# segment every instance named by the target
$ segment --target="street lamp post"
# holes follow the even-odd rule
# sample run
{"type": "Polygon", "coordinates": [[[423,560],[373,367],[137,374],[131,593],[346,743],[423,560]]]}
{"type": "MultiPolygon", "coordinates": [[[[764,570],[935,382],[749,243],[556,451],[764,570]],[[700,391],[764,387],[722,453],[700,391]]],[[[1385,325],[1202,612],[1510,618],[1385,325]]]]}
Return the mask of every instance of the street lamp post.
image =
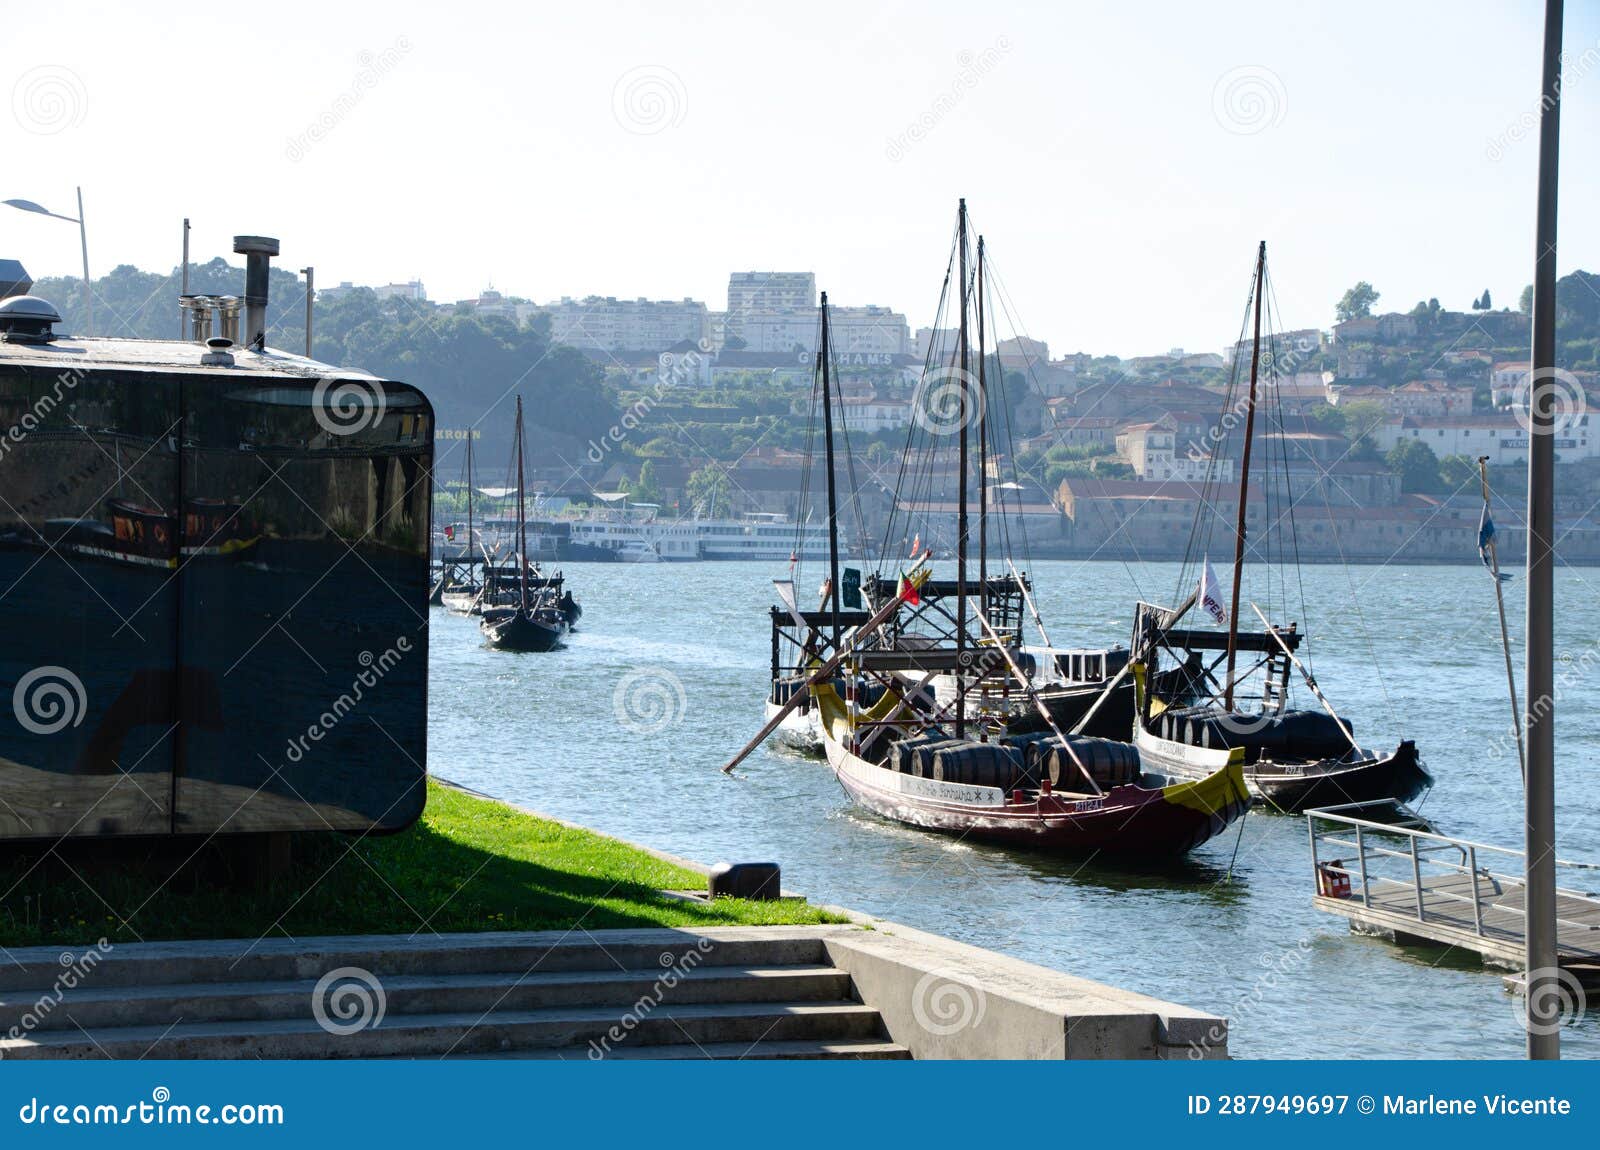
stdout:
{"type": "Polygon", "coordinates": [[[87,247],[86,226],[84,220],[83,200],[81,186],[77,190],[78,216],[72,217],[52,212],[35,202],[21,199],[11,199],[2,202],[6,205],[24,211],[74,223],[79,226],[82,256],[82,289],[85,312],[85,335],[93,335],[92,295],[87,247]]]}

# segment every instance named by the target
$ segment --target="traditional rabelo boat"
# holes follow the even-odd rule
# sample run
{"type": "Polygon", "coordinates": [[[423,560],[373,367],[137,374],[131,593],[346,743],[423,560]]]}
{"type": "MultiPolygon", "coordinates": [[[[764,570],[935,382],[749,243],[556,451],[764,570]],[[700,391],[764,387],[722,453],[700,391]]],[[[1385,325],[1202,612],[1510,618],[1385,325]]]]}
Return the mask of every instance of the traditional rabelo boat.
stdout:
{"type": "MultiPolygon", "coordinates": [[[[980,543],[977,579],[969,578],[969,484],[972,429],[984,444],[990,415],[985,340],[983,241],[977,245],[977,376],[969,343],[968,219],[963,200],[945,284],[957,273],[959,316],[957,347],[949,364],[935,364],[932,350],[922,378],[954,384],[955,428],[957,439],[955,577],[935,578],[919,534],[907,570],[891,580],[881,573],[865,584],[866,604],[852,604],[840,594],[856,581],[841,573],[837,513],[830,514],[830,569],[816,628],[799,612],[794,627],[826,632],[832,652],[809,663],[805,689],[820,721],[827,761],[852,801],[867,810],[908,826],[1066,852],[1114,852],[1146,857],[1176,855],[1207,841],[1244,813],[1249,803],[1237,754],[1203,779],[1175,782],[1147,778],[1132,744],[1063,732],[1043,708],[1022,661],[1021,636],[1027,580],[1013,568],[1003,576],[989,576],[985,543],[980,543]],[[1017,699],[1037,709],[1049,730],[1019,735],[1008,728],[1017,699]],[[848,626],[844,612],[854,607],[867,618],[848,626]],[[947,698],[932,687],[942,676],[951,686],[947,698]]],[[[796,691],[772,708],[765,728],[725,768],[730,770],[802,705],[802,696],[796,691]]],[[[826,365],[832,354],[825,299],[820,357],[826,365]]],[[[979,516],[986,513],[987,468],[978,468],[979,516]]],[[[838,508],[830,430],[829,507],[838,508]]],[[[903,468],[896,503],[908,487],[903,468]]]]}
{"type": "MultiPolygon", "coordinates": [[[[1223,763],[1243,756],[1243,774],[1252,795],[1270,808],[1290,813],[1332,804],[1411,801],[1433,782],[1411,740],[1402,740],[1391,753],[1379,753],[1359,746],[1348,721],[1335,713],[1300,653],[1306,637],[1297,624],[1275,626],[1253,601],[1247,604],[1260,620],[1261,629],[1240,627],[1241,593],[1247,547],[1247,525],[1262,365],[1275,376],[1280,359],[1271,347],[1263,357],[1262,313],[1269,290],[1265,242],[1260,245],[1246,314],[1254,317],[1238,476],[1231,596],[1227,605],[1204,552],[1224,481],[1219,469],[1225,443],[1220,439],[1209,461],[1205,497],[1201,499],[1180,589],[1193,573],[1192,589],[1176,611],[1141,603],[1136,610],[1133,644],[1137,657],[1129,667],[1137,695],[1134,740],[1146,769],[1179,782],[1207,777],[1223,763]],[[1293,673],[1297,673],[1319,707],[1298,710],[1289,706],[1293,673]],[[1223,630],[1178,626],[1194,607],[1201,606],[1223,630]]],[[[1289,480],[1285,447],[1283,481],[1264,484],[1265,507],[1263,541],[1251,549],[1270,558],[1276,532],[1281,565],[1293,564],[1293,508],[1299,498],[1289,480]]],[[[1224,412],[1236,415],[1240,366],[1237,358],[1224,412]]],[[[1282,407],[1274,404],[1267,412],[1281,447],[1285,442],[1282,407]]]]}
{"type": "Polygon", "coordinates": [[[530,565],[527,559],[523,417],[521,396],[516,399],[515,438],[517,538],[516,563],[517,597],[514,602],[483,607],[480,617],[480,628],[490,646],[503,650],[537,652],[549,651],[561,646],[569,630],[567,618],[551,590],[530,585],[530,565]]]}

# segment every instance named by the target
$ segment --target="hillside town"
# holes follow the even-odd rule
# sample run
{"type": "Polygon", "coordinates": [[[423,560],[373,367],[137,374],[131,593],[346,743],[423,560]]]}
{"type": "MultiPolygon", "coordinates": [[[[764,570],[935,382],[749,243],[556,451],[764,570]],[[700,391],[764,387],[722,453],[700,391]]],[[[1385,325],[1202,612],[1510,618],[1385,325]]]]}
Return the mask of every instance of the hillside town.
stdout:
{"type": "MultiPolygon", "coordinates": [[[[1450,311],[1431,300],[1406,313],[1371,311],[1377,292],[1358,284],[1333,326],[1274,332],[1258,369],[1274,425],[1266,440],[1287,464],[1287,491],[1254,486],[1245,516],[1265,529],[1288,509],[1303,516],[1302,555],[1349,561],[1459,561],[1473,558],[1481,501],[1478,460],[1487,460],[1498,493],[1515,503],[1527,457],[1528,316],[1525,310],[1491,309],[1487,291],[1466,311],[1450,311]]],[[[588,297],[537,304],[490,292],[446,307],[523,323],[548,321],[552,338],[596,362],[623,397],[647,405],[641,429],[619,449],[542,462],[538,476],[551,507],[583,508],[594,491],[628,491],[683,518],[697,514],[800,516],[807,462],[770,395],[792,393],[788,413],[798,425],[814,372],[818,292],[811,272],[734,272],[722,311],[700,302],[588,297]],[[712,508],[691,498],[694,479],[717,473],[726,502],[712,508]],[[740,424],[757,410],[748,434],[712,448],[716,424],[740,424]],[[770,401],[754,409],[748,399],[759,391],[770,401]]],[[[1224,421],[1230,393],[1248,380],[1249,341],[1213,351],[1130,357],[1053,354],[1046,342],[1015,335],[997,346],[1022,491],[996,492],[995,511],[1041,555],[1135,559],[1173,558],[1202,501],[1229,518],[1239,428],[1224,421]]],[[[847,431],[868,448],[856,498],[868,540],[891,513],[893,471],[906,430],[917,417],[916,383],[927,358],[955,347],[955,332],[909,327],[904,314],[888,306],[832,306],[834,346],[847,431]]],[[[1562,551],[1571,562],[1599,561],[1600,446],[1589,430],[1600,395],[1600,371],[1574,369],[1562,381],[1568,403],[1557,447],[1562,476],[1562,551]]],[[[423,285],[414,282],[371,289],[427,307],[423,285]]],[[[1508,504],[1502,546],[1511,554],[1523,546],[1515,509],[1508,504]]],[[[1580,272],[1562,282],[1578,293],[1595,279],[1580,272]]],[[[319,298],[357,290],[348,284],[318,294],[319,298]]]]}

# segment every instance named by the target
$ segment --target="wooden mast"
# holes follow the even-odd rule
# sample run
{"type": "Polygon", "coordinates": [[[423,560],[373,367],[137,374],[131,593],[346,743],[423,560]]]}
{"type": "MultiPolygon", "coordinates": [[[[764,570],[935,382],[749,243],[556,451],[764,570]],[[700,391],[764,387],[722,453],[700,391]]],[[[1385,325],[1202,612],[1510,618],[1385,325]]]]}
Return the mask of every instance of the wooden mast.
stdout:
{"type": "MultiPolygon", "coordinates": [[[[469,427],[467,432],[466,455],[466,464],[468,495],[467,508],[468,524],[468,534],[466,542],[466,551],[469,563],[467,574],[469,581],[471,577],[470,565],[474,546],[473,515],[474,488],[473,479],[473,460],[472,431],[469,427]]],[[[485,580],[489,573],[485,572],[485,580]]]]}
{"type": "Polygon", "coordinates": [[[1232,711],[1234,699],[1239,607],[1247,527],[1247,504],[1254,423],[1256,414],[1266,246],[1264,239],[1259,246],[1254,288],[1254,325],[1245,434],[1242,456],[1236,522],[1236,535],[1227,649],[1224,709],[1232,711]]]}
{"type": "Polygon", "coordinates": [[[988,600],[987,550],[988,520],[987,485],[988,451],[987,418],[989,406],[985,368],[986,358],[984,296],[985,258],[984,237],[979,235],[977,250],[976,314],[978,341],[978,406],[976,412],[978,427],[978,508],[979,530],[979,610],[987,618],[988,600]]]}
{"type": "Polygon", "coordinates": [[[959,290],[960,313],[958,335],[959,370],[957,376],[960,387],[957,574],[956,644],[958,658],[955,733],[957,739],[965,739],[967,679],[964,668],[959,665],[967,644],[967,566],[969,535],[968,498],[969,438],[968,434],[969,410],[968,381],[969,377],[967,255],[967,212],[963,197],[959,205],[958,230],[959,290]]]}
{"type": "Polygon", "coordinates": [[[821,293],[821,337],[818,355],[821,361],[822,401],[824,420],[830,569],[828,598],[831,605],[832,650],[838,651],[841,637],[837,497],[835,471],[835,455],[830,380],[830,333],[827,292],[821,293]]]}
{"type": "Polygon", "coordinates": [[[524,495],[525,489],[524,468],[522,400],[519,393],[516,402],[517,499],[518,503],[519,565],[520,587],[520,610],[525,614],[528,609],[527,560],[526,545],[526,521],[524,495]]]}

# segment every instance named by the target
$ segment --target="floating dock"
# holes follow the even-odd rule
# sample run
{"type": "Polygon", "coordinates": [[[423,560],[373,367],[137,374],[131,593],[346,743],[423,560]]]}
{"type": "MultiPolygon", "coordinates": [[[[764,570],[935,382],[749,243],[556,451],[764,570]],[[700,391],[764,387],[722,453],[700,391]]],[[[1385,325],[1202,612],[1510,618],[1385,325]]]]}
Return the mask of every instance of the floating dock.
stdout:
{"type": "MultiPolygon", "coordinates": [[[[1387,823],[1364,818],[1365,803],[1308,812],[1315,908],[1347,919],[1354,931],[1389,936],[1400,944],[1448,946],[1475,952],[1490,964],[1521,968],[1526,958],[1525,865],[1523,852],[1441,835],[1413,823],[1387,823]]],[[[1571,886],[1557,888],[1558,963],[1586,983],[1600,978],[1600,867],[1558,861],[1558,871],[1571,886]]]]}

